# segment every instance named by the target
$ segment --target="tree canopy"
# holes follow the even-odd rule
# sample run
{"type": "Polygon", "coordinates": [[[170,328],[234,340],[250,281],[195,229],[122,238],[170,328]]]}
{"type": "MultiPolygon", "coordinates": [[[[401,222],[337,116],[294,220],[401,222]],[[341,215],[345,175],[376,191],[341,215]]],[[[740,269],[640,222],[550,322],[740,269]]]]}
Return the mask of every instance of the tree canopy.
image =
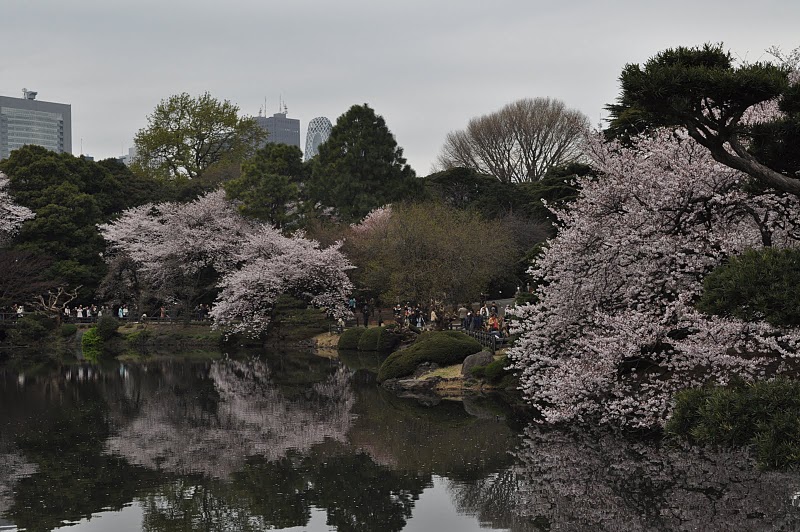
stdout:
{"type": "Polygon", "coordinates": [[[465,167],[493,176],[506,183],[535,181],[541,179],[551,167],[576,161],[581,155],[580,142],[589,127],[589,119],[578,110],[569,109],[561,100],[547,98],[526,98],[506,105],[499,111],[471,119],[466,129],[448,133],[438,161],[441,168],[465,167]]]}
{"type": "Polygon", "coordinates": [[[606,135],[613,138],[628,138],[649,128],[663,126],[685,128],[691,138],[707,149],[716,161],[753,177],[763,185],[800,196],[800,182],[777,163],[787,150],[793,151],[795,163],[798,159],[796,144],[786,140],[797,140],[800,127],[800,85],[791,83],[789,66],[761,62],[736,65],[730,53],[724,51],[722,45],[705,44],[701,47],[678,47],[661,52],[642,65],[630,64],[625,66],[620,77],[621,91],[617,103],[607,106],[612,118],[606,135]],[[770,126],[762,126],[755,152],[761,154],[761,160],[748,148],[753,122],[772,122],[770,126]],[[785,146],[774,153],[767,146],[781,145],[785,146]],[[770,108],[769,104],[776,102],[779,109],[770,108]]]}
{"type": "Polygon", "coordinates": [[[383,297],[385,302],[398,298],[426,304],[431,301],[443,301],[454,303],[477,300],[480,293],[486,291],[491,281],[508,270],[515,252],[514,240],[508,231],[499,230],[498,224],[486,221],[472,212],[455,209],[439,203],[423,203],[378,209],[369,214],[360,224],[353,226],[345,244],[345,251],[357,267],[353,274],[357,284],[383,297]]]}
{"type": "Polygon", "coordinates": [[[250,117],[239,117],[239,107],[227,100],[219,101],[207,92],[195,98],[186,93],[177,94],[161,101],[148,118],[148,124],[136,134],[134,142],[137,153],[135,163],[139,170],[166,178],[196,178],[213,165],[233,161],[241,161],[252,155],[265,135],[265,131],[250,117]]]}
{"type": "Polygon", "coordinates": [[[339,117],[331,132],[329,139],[319,147],[319,155],[315,158],[309,195],[312,201],[333,209],[343,221],[353,221],[363,218],[368,212],[385,204],[412,198],[421,192],[421,183],[416,179],[414,171],[408,166],[400,148],[382,116],[378,115],[367,105],[353,105],[346,113],[339,117]]]}
{"type": "Polygon", "coordinates": [[[114,160],[96,162],[64,153],[59,154],[37,146],[26,146],[12,152],[9,158],[0,163],[0,169],[8,174],[10,193],[17,202],[34,212],[37,216],[20,226],[14,245],[16,249],[35,253],[51,259],[46,278],[74,287],[82,285],[81,297],[88,298],[98,285],[106,270],[101,256],[106,246],[95,225],[107,221],[123,210],[165,193],[163,188],[154,180],[134,175],[123,165],[114,160]]]}
{"type": "Polygon", "coordinates": [[[240,212],[245,216],[254,218],[281,228],[292,224],[299,216],[299,209],[301,186],[308,174],[307,167],[302,161],[302,153],[298,147],[281,144],[270,144],[258,151],[254,157],[243,164],[241,176],[225,183],[224,187],[228,197],[238,202],[240,212]]]}

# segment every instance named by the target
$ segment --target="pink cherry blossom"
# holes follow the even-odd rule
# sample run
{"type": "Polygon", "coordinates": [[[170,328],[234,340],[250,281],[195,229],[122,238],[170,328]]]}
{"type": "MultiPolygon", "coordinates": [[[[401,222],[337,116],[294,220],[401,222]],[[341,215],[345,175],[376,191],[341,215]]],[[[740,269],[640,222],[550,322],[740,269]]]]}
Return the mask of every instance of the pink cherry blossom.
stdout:
{"type": "Polygon", "coordinates": [[[763,245],[797,246],[800,209],[798,198],[784,194],[748,195],[741,190],[747,176],[715,162],[706,150],[683,133],[663,130],[629,148],[591,138],[586,146],[593,163],[603,174],[598,178],[582,178],[580,197],[570,206],[554,210],[560,229],[531,271],[540,281],[537,303],[516,309],[520,338],[510,354],[521,374],[521,385],[529,400],[539,405],[547,422],[590,420],[630,426],[650,426],[663,423],[670,411],[672,398],[678,390],[711,382],[724,383],[733,375],[752,380],[772,372],[777,359],[796,356],[799,334],[795,331],[778,330],[764,323],[748,323],[703,315],[692,306],[702,291],[702,278],[730,256],[763,245]]]}
{"type": "Polygon", "coordinates": [[[117,221],[100,226],[100,231],[108,242],[110,254],[125,253],[136,262],[146,283],[162,294],[170,294],[179,285],[186,291],[192,280],[211,269],[217,273],[219,295],[211,313],[215,326],[225,326],[229,331],[257,335],[265,331],[270,321],[271,309],[277,297],[285,293],[293,293],[337,316],[344,312],[346,296],[353,288],[344,272],[352,267],[336,245],[322,250],[318,243],[299,236],[287,237],[272,227],[245,219],[225,197],[223,191],[215,191],[186,204],[170,203],[148,204],[125,211],[117,221]]]}
{"type": "Polygon", "coordinates": [[[4,173],[0,172],[0,245],[7,243],[17,232],[21,224],[25,221],[34,217],[34,213],[30,209],[16,204],[8,193],[9,179],[4,173]]]}

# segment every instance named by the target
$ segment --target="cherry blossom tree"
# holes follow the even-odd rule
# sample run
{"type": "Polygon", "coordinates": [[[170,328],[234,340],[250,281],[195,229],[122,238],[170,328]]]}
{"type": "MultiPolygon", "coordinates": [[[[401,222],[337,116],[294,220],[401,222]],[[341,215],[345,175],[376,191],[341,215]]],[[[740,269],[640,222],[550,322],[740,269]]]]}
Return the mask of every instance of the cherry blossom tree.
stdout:
{"type": "Polygon", "coordinates": [[[4,173],[0,172],[0,245],[4,244],[14,236],[23,222],[34,217],[34,213],[30,209],[16,204],[11,197],[8,192],[9,179],[4,173]]]}
{"type": "Polygon", "coordinates": [[[101,232],[109,243],[111,258],[120,253],[129,256],[140,269],[139,282],[149,285],[165,300],[181,301],[188,312],[200,297],[211,292],[218,295],[212,315],[216,326],[226,326],[231,331],[257,335],[265,331],[270,319],[270,312],[277,297],[288,292],[298,295],[336,315],[344,311],[345,295],[353,289],[345,274],[350,265],[335,245],[322,250],[316,242],[298,236],[286,237],[272,227],[244,219],[226,198],[223,191],[215,191],[186,204],[172,203],[148,204],[125,211],[118,221],[100,226],[101,232]]]}
{"type": "Polygon", "coordinates": [[[692,306],[702,291],[702,278],[729,256],[753,247],[797,245],[800,203],[794,195],[771,193],[752,196],[741,189],[748,176],[714,161],[708,151],[683,132],[661,130],[629,147],[592,139],[587,149],[602,178],[582,178],[580,196],[569,208],[553,209],[561,227],[531,271],[540,281],[536,303],[517,308],[519,340],[510,354],[521,374],[521,385],[530,400],[539,406],[547,422],[595,420],[634,427],[660,425],[670,412],[672,395],[678,390],[711,382],[724,384],[733,375],[752,380],[785,369],[784,361],[796,355],[800,334],[759,322],[753,323],[704,315],[692,306]]]}

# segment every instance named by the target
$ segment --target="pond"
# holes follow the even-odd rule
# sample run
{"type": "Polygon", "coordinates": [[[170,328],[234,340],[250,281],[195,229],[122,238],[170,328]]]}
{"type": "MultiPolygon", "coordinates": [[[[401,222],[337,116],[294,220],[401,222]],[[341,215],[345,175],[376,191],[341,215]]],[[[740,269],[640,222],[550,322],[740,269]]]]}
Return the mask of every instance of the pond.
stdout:
{"type": "Polygon", "coordinates": [[[259,530],[322,531],[625,530],[800,530],[800,474],[757,471],[744,452],[701,452],[608,433],[550,429],[520,425],[502,402],[481,396],[457,400],[406,400],[383,391],[375,382],[378,357],[351,354],[334,359],[296,352],[200,361],[161,360],[135,364],[67,365],[25,374],[0,369],[0,530],[126,531],[259,530]]]}

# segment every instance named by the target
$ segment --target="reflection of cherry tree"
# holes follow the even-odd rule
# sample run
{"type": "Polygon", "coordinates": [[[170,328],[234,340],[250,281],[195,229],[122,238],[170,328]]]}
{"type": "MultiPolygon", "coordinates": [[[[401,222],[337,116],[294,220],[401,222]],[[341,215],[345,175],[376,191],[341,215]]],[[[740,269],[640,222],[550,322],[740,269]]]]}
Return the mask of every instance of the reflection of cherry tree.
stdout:
{"type": "Polygon", "coordinates": [[[517,452],[517,463],[511,470],[488,478],[471,486],[457,485],[450,488],[461,509],[479,515],[482,519],[518,530],[530,530],[530,523],[549,524],[550,529],[565,530],[651,531],[666,530],[797,530],[800,525],[800,509],[793,507],[793,497],[800,488],[800,478],[795,474],[757,471],[744,451],[710,452],[656,445],[606,433],[548,430],[535,426],[526,431],[524,443],[517,452]],[[503,514],[508,512],[518,515],[512,522],[503,514]]]}
{"type": "Polygon", "coordinates": [[[272,381],[267,365],[258,359],[245,362],[226,360],[213,363],[209,372],[219,399],[212,413],[202,411],[199,405],[186,405],[185,400],[177,396],[173,388],[162,390],[154,396],[143,400],[139,415],[107,441],[107,449],[124,455],[131,463],[178,473],[200,472],[210,476],[225,477],[240,469],[248,456],[259,455],[269,460],[279,459],[290,449],[304,451],[328,438],[343,442],[351,423],[351,410],[354,400],[347,371],[341,368],[325,381],[313,385],[302,403],[287,400],[272,381]]]}
{"type": "Polygon", "coordinates": [[[8,449],[3,449],[3,445],[0,443],[0,516],[7,512],[12,505],[13,501],[13,493],[15,485],[18,481],[35,473],[36,471],[36,466],[26,461],[24,457],[18,453],[8,449]]]}

